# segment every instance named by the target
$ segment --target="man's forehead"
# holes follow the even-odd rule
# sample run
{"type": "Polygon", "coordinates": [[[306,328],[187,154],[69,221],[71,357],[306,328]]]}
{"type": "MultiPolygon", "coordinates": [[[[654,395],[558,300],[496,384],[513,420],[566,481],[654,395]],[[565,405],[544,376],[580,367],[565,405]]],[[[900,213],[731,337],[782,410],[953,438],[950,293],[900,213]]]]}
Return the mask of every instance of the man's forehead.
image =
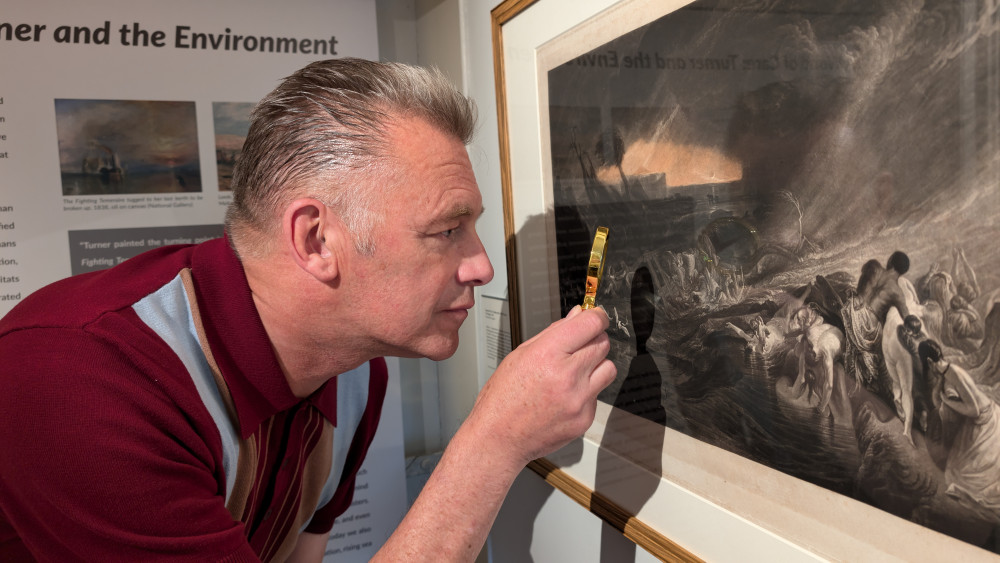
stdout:
{"type": "Polygon", "coordinates": [[[426,143],[427,137],[439,137],[465,146],[464,142],[445,129],[426,118],[418,115],[404,115],[394,114],[385,124],[390,142],[398,146],[411,145],[425,149],[434,149],[439,143],[426,143]]]}
{"type": "Polygon", "coordinates": [[[393,120],[390,133],[394,150],[390,150],[390,157],[394,163],[394,180],[399,188],[394,206],[422,215],[424,220],[443,220],[472,215],[477,217],[482,211],[482,201],[465,145],[459,140],[418,116],[393,120]]]}

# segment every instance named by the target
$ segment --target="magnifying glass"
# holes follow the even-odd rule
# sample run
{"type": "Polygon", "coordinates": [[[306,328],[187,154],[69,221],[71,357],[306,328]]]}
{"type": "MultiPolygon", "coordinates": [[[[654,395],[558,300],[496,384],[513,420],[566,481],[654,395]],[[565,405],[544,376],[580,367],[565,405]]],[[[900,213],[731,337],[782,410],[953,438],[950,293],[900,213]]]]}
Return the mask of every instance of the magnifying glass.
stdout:
{"type": "Polygon", "coordinates": [[[582,309],[593,309],[596,305],[596,294],[603,275],[604,266],[606,254],[609,229],[606,227],[597,227],[587,268],[587,273],[585,293],[582,309]]]}

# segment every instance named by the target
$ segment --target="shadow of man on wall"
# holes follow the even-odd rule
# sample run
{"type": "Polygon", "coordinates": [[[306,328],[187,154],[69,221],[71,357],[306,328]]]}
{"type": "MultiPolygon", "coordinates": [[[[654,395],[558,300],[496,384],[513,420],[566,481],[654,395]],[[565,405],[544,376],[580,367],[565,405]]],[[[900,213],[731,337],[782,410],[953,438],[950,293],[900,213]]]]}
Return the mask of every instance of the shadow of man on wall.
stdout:
{"type": "Polygon", "coordinates": [[[602,529],[601,548],[601,561],[632,561],[635,556],[635,544],[621,538],[633,514],[637,512],[649,499],[658,487],[662,470],[661,458],[664,426],[668,421],[661,394],[662,378],[660,371],[646,345],[652,333],[655,319],[655,289],[651,272],[645,265],[633,272],[630,292],[630,309],[635,338],[635,357],[630,361],[629,369],[613,403],[614,407],[607,421],[597,461],[595,488],[591,501],[591,511],[604,518],[607,523],[602,529]],[[616,497],[614,503],[609,503],[604,494],[604,490],[616,497]],[[623,548],[631,553],[631,558],[624,554],[623,548]]]}
{"type": "Polygon", "coordinates": [[[652,333],[655,316],[654,302],[655,298],[652,276],[648,267],[642,266],[635,271],[632,280],[630,298],[630,309],[636,344],[636,355],[631,361],[628,372],[614,401],[614,406],[662,425],[666,424],[666,412],[662,404],[661,387],[662,377],[658,367],[646,346],[652,333]]]}

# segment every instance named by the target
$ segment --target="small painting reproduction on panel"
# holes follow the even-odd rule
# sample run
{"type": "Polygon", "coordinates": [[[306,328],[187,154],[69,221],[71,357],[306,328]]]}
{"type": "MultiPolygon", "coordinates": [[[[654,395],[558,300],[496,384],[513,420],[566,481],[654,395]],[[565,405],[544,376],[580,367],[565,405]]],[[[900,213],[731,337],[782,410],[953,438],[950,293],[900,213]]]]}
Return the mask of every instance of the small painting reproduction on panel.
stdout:
{"type": "Polygon", "coordinates": [[[195,106],[194,102],[122,100],[55,99],[55,111],[63,196],[86,195],[202,192],[195,106]]]}
{"type": "Polygon", "coordinates": [[[235,164],[241,153],[249,128],[249,120],[254,104],[250,103],[230,102],[212,102],[215,139],[216,161],[219,191],[231,191],[232,172],[235,164]]]}

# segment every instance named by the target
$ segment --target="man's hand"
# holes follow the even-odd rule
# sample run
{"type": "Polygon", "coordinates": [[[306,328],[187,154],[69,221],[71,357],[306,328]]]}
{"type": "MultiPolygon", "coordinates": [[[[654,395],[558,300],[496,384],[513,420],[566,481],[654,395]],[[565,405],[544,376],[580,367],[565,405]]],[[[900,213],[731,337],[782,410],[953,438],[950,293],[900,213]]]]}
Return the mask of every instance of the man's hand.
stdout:
{"type": "Polygon", "coordinates": [[[594,418],[597,394],[615,378],[616,368],[606,357],[611,346],[605,332],[610,322],[603,309],[582,310],[578,308],[511,352],[481,391],[472,412],[450,442],[436,468],[408,514],[374,559],[380,561],[472,561],[478,554],[511,484],[527,463],[560,447],[583,434],[594,418]],[[442,529],[441,522],[455,523],[448,530],[442,529]]]}
{"type": "Polygon", "coordinates": [[[598,393],[614,380],[617,368],[606,357],[611,348],[606,331],[610,323],[604,309],[581,310],[578,305],[565,317],[519,346],[507,356],[480,393],[469,419],[487,424],[495,438],[501,441],[498,453],[516,454],[522,464],[549,453],[583,434],[593,421],[598,393]]]}

